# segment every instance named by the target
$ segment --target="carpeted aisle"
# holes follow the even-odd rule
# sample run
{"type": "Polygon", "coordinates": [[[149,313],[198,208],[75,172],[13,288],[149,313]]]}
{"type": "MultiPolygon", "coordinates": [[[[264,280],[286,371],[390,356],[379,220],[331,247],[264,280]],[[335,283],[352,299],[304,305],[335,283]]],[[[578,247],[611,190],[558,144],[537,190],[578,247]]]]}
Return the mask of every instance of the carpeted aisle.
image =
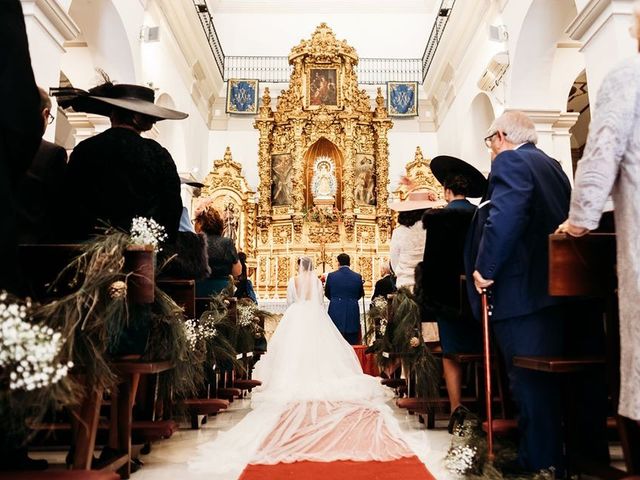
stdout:
{"type": "Polygon", "coordinates": [[[274,465],[248,465],[241,475],[240,480],[350,480],[394,480],[398,479],[425,480],[436,480],[417,457],[413,456],[392,461],[384,462],[371,461],[367,462],[339,461],[335,462],[311,462],[305,461],[286,464],[282,463],[274,465]]]}

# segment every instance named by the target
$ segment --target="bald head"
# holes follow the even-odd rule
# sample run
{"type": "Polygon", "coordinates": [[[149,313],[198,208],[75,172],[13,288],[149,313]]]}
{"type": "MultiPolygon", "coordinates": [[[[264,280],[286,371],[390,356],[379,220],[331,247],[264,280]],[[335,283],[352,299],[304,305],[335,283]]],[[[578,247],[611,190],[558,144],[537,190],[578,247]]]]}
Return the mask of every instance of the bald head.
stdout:
{"type": "Polygon", "coordinates": [[[38,88],[40,99],[40,108],[41,114],[43,121],[43,135],[49,123],[50,112],[51,114],[52,103],[50,98],[47,92],[43,88],[39,87],[38,88]]]}

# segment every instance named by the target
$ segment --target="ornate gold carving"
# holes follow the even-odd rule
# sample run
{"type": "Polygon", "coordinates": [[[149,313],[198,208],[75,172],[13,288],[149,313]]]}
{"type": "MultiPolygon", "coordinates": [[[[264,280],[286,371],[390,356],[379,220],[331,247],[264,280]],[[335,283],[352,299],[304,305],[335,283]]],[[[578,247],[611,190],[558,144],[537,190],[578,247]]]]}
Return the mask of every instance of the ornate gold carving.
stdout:
{"type": "MultiPolygon", "coordinates": [[[[406,175],[413,183],[418,188],[426,188],[434,192],[439,199],[444,199],[444,189],[432,173],[430,167],[431,159],[425,159],[419,146],[417,146],[413,161],[407,164],[405,168],[406,175]]],[[[407,187],[403,185],[399,185],[394,192],[400,199],[406,198],[407,193],[407,187]]]]}
{"type": "Polygon", "coordinates": [[[372,258],[361,254],[358,257],[357,267],[359,269],[357,270],[361,275],[366,285],[371,284],[372,274],[372,258]]]}
{"type": "Polygon", "coordinates": [[[375,240],[376,230],[374,225],[357,225],[356,230],[356,241],[365,244],[372,244],[375,240]]]}
{"type": "MultiPolygon", "coordinates": [[[[259,182],[255,225],[260,236],[256,253],[263,257],[269,256],[272,245],[281,245],[279,234],[286,227],[291,240],[291,251],[318,256],[327,243],[333,244],[330,251],[323,250],[325,255],[332,258],[343,250],[357,257],[358,232],[368,232],[368,240],[363,240],[366,256],[373,256],[376,237],[383,242],[388,238],[390,223],[388,206],[389,161],[387,135],[393,124],[389,118],[381,90],[377,95],[373,110],[371,98],[364,89],[359,88],[356,67],[359,60],[356,51],[344,41],[338,41],[327,24],[321,24],[310,38],[302,41],[290,51],[289,60],[292,70],[288,88],[277,97],[274,109],[270,92],[265,89],[254,125],[259,131],[258,156],[259,182]],[[324,227],[304,214],[313,207],[313,198],[306,190],[310,174],[307,162],[310,150],[321,138],[332,143],[339,152],[340,162],[336,162],[337,176],[340,187],[336,195],[336,207],[340,209],[339,220],[323,223],[324,227]],[[274,155],[288,155],[291,159],[291,203],[287,205],[272,205],[272,164],[274,155]],[[356,189],[357,171],[356,162],[363,154],[373,158],[373,171],[375,175],[375,206],[363,201],[361,191],[356,189]],[[316,80],[320,82],[335,82],[335,95],[318,96],[318,84],[312,83],[316,80]],[[314,102],[311,96],[312,88],[316,89],[314,102]]],[[[275,265],[271,256],[270,291],[275,281],[275,265]]],[[[369,258],[367,279],[371,278],[371,258],[369,258]]],[[[285,286],[287,278],[282,278],[281,286],[285,286]]],[[[262,282],[259,289],[267,286],[262,282]]]]}
{"type": "Polygon", "coordinates": [[[242,165],[233,160],[230,148],[227,146],[223,159],[214,160],[212,168],[205,178],[201,190],[200,198],[210,198],[222,216],[225,206],[229,203],[234,204],[239,215],[238,224],[238,236],[236,244],[237,248],[242,249],[251,257],[255,254],[256,207],[255,200],[255,193],[249,186],[242,172],[242,165]]]}
{"type": "Polygon", "coordinates": [[[340,236],[339,225],[336,223],[332,224],[328,224],[323,227],[322,225],[313,223],[309,225],[308,233],[309,241],[314,244],[325,243],[340,243],[340,236]]]}
{"type": "Polygon", "coordinates": [[[273,232],[273,242],[276,244],[282,245],[286,244],[291,243],[292,239],[292,229],[291,225],[274,225],[273,232]]]}

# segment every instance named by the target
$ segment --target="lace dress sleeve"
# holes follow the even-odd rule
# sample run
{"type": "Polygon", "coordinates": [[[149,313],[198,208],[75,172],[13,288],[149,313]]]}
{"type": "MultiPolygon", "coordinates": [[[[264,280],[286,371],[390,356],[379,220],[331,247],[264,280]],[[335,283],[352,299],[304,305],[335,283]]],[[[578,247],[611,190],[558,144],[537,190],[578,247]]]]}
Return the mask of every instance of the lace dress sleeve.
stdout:
{"type": "Polygon", "coordinates": [[[618,174],[619,165],[626,149],[634,127],[636,99],[638,92],[638,59],[624,63],[606,76],[598,93],[594,115],[590,127],[585,152],[577,167],[569,217],[569,221],[574,225],[592,230],[597,228],[606,201],[610,194],[618,174]]]}

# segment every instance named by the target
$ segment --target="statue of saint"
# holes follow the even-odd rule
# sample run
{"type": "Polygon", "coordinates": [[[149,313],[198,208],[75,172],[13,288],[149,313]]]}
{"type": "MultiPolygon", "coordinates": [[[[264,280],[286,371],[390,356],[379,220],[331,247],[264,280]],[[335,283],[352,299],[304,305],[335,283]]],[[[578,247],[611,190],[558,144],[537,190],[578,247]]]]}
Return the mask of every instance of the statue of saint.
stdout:
{"type": "Polygon", "coordinates": [[[222,236],[230,238],[236,245],[237,241],[238,221],[238,215],[233,202],[229,202],[224,206],[223,220],[224,224],[222,236]]]}
{"type": "Polygon", "coordinates": [[[361,155],[359,153],[356,162],[356,168],[355,181],[354,196],[357,204],[364,205],[375,205],[375,196],[374,192],[375,188],[374,163],[373,158],[369,155],[361,155]]]}
{"type": "Polygon", "coordinates": [[[312,180],[312,192],[315,200],[334,200],[335,198],[337,187],[337,183],[335,177],[333,161],[328,157],[320,157],[315,161],[314,170],[314,174],[312,180]]]}

